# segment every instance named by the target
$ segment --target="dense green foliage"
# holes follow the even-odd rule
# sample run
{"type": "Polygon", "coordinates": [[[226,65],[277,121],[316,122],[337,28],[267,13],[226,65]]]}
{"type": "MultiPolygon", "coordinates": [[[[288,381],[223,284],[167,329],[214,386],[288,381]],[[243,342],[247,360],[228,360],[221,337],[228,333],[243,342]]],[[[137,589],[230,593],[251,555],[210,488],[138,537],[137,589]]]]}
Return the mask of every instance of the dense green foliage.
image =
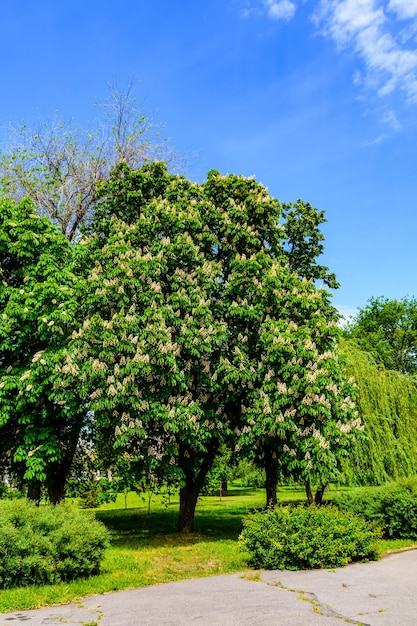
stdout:
{"type": "Polygon", "coordinates": [[[255,568],[299,570],[298,569],[344,566],[351,562],[374,560],[378,557],[377,545],[378,531],[359,517],[351,513],[344,513],[331,506],[320,507],[297,507],[279,507],[262,512],[254,513],[243,520],[244,527],[240,537],[241,547],[250,553],[250,565],[255,568]]]}
{"type": "Polygon", "coordinates": [[[334,500],[341,510],[354,512],[369,521],[375,522],[381,527],[386,538],[394,539],[398,538],[417,539],[417,477],[392,482],[378,487],[368,487],[358,488],[348,492],[344,492],[337,496],[334,500]]]}
{"type": "Polygon", "coordinates": [[[123,492],[123,487],[118,479],[110,480],[103,478],[98,479],[94,477],[78,486],[77,494],[78,498],[78,506],[83,509],[96,508],[105,503],[114,502],[116,501],[118,492],[123,492]]]}
{"type": "Polygon", "coordinates": [[[349,453],[344,459],[343,466],[345,481],[352,485],[378,485],[402,477],[411,476],[417,473],[417,387],[413,378],[397,371],[387,370],[382,366],[377,364],[369,354],[360,349],[354,341],[342,341],[339,347],[346,357],[346,370],[348,375],[354,377],[356,384],[356,404],[365,427],[364,436],[355,440],[349,453]]]}
{"type": "Polygon", "coordinates": [[[372,355],[376,361],[384,365],[387,369],[396,370],[404,374],[417,375],[417,299],[413,297],[394,300],[382,297],[370,299],[365,307],[361,309],[355,319],[345,329],[346,336],[355,340],[361,348],[372,355]]]}
{"type": "Polygon", "coordinates": [[[75,276],[72,270],[72,253],[68,240],[56,230],[47,218],[38,217],[31,202],[25,201],[17,205],[10,201],[0,200],[0,467],[30,485],[35,485],[42,481],[47,485],[53,502],[58,491],[63,494],[62,476],[71,463],[86,413],[78,398],[58,390],[56,365],[62,358],[62,352],[67,344],[69,334],[74,327],[78,304],[74,297],[75,276]]]}
{"type": "MultiPolygon", "coordinates": [[[[47,486],[51,502],[63,499],[63,486],[78,451],[93,450],[94,464],[123,480],[128,488],[136,481],[155,486],[163,484],[181,487],[180,529],[191,530],[197,498],[216,459],[223,448],[251,457],[266,474],[267,501],[275,501],[278,475],[324,485],[338,475],[342,458],[363,428],[354,407],[352,382],[347,381],[335,346],[338,338],[337,315],[326,290],[316,287],[315,278],[332,284],[334,277],[315,261],[323,238],[318,229],[325,217],[303,202],[284,207],[253,179],[210,171],[203,185],[169,174],[164,163],[153,163],[133,171],[123,162],[100,185],[95,200],[95,211],[85,229],[85,238],[71,245],[46,218],[37,217],[31,204],[15,205],[5,200],[0,251],[4,257],[0,340],[0,401],[4,467],[35,489],[30,496],[37,499],[41,483],[47,486]]],[[[85,466],[84,480],[90,480],[85,466]]]]}
{"type": "Polygon", "coordinates": [[[66,504],[37,507],[31,503],[23,501],[3,502],[0,508],[0,588],[62,582],[68,581],[98,573],[105,549],[108,544],[108,534],[104,526],[93,517],[66,504]]]}

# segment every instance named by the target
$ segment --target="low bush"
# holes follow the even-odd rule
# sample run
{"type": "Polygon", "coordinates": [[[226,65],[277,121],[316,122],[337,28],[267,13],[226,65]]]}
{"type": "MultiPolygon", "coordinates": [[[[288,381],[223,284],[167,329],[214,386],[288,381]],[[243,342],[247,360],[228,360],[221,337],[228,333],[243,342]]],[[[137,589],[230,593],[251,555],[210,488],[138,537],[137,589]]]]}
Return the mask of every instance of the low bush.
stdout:
{"type": "Polygon", "coordinates": [[[82,489],[80,491],[80,495],[78,503],[81,509],[97,508],[100,503],[100,485],[98,480],[92,479],[83,485],[82,489]]]}
{"type": "Polygon", "coordinates": [[[11,487],[4,482],[0,482],[0,499],[9,499],[9,500],[22,498],[23,496],[22,492],[15,488],[11,487]]]}
{"type": "Polygon", "coordinates": [[[103,524],[95,519],[91,514],[78,510],[67,504],[61,504],[54,507],[49,505],[37,507],[33,504],[21,500],[2,502],[0,506],[0,588],[71,581],[80,577],[85,577],[98,573],[105,549],[108,544],[108,533],[103,524]]]}
{"type": "Polygon", "coordinates": [[[336,507],[327,506],[318,508],[314,506],[306,507],[298,506],[296,507],[279,507],[262,512],[255,513],[244,519],[244,527],[239,539],[242,547],[250,553],[249,565],[256,568],[293,570],[315,568],[340,567],[354,561],[376,560],[378,556],[377,545],[379,534],[378,530],[354,514],[341,512],[336,507]]]}
{"type": "MultiPolygon", "coordinates": [[[[122,490],[119,479],[109,480],[103,477],[98,479],[93,478],[78,486],[76,494],[79,498],[78,503],[79,507],[83,509],[96,508],[105,503],[115,502],[118,494],[118,489],[122,490]]],[[[74,493],[76,489],[67,489],[67,493],[71,491],[74,493]]]]}
{"type": "Polygon", "coordinates": [[[417,478],[410,478],[388,483],[379,487],[363,487],[344,492],[334,498],[335,504],[343,511],[352,511],[367,520],[375,522],[382,528],[384,538],[395,539],[417,539],[417,478]]]}

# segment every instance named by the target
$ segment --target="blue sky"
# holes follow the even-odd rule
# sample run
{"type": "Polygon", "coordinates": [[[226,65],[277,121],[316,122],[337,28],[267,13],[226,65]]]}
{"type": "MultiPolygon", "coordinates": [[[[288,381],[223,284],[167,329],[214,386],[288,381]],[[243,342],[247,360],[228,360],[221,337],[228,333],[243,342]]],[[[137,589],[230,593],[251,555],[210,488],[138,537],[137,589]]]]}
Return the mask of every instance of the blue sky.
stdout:
{"type": "MultiPolygon", "coordinates": [[[[165,131],[179,150],[192,153],[187,172],[191,178],[202,181],[209,169],[255,176],[277,198],[288,203],[301,198],[326,212],[326,251],[323,260],[337,275],[342,287],[334,294],[334,303],[347,312],[364,305],[369,297],[383,295],[394,299],[416,294],[415,278],[417,262],[417,0],[83,0],[3,0],[0,22],[0,52],[2,74],[0,101],[0,124],[34,123],[40,119],[51,118],[57,110],[87,127],[98,113],[92,104],[107,99],[109,81],[125,86],[134,76],[140,81],[135,91],[145,113],[167,126],[165,131]]],[[[0,138],[8,139],[4,129],[0,138]]]]}

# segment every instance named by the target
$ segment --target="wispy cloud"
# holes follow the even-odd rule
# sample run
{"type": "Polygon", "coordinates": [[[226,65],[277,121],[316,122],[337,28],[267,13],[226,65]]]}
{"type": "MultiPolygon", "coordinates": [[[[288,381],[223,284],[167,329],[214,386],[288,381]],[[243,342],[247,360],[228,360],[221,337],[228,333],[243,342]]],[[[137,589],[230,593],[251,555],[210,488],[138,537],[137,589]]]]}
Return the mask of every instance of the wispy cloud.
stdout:
{"type": "Polygon", "coordinates": [[[417,0],[389,0],[385,5],[379,0],[320,0],[314,14],[314,21],[322,34],[332,39],[339,48],[351,48],[362,60],[361,81],[356,71],[355,80],[356,84],[360,83],[374,91],[382,98],[397,90],[404,91],[407,101],[417,104],[417,54],[414,25],[407,21],[417,15],[417,0]]]}
{"type": "Polygon", "coordinates": [[[391,129],[396,131],[401,129],[401,125],[394,111],[390,110],[386,110],[382,117],[382,119],[383,123],[387,124],[391,129]]]}
{"type": "Polygon", "coordinates": [[[363,145],[368,146],[376,145],[381,143],[390,137],[395,133],[401,130],[402,126],[398,119],[397,115],[392,109],[387,109],[380,114],[379,121],[384,126],[384,131],[372,139],[368,139],[364,140],[363,145]]]}
{"type": "Polygon", "coordinates": [[[296,3],[290,0],[262,0],[256,2],[256,4],[244,9],[242,13],[243,17],[249,17],[252,15],[257,15],[262,14],[273,20],[280,20],[288,22],[294,17],[297,7],[296,3]]]}
{"type": "Polygon", "coordinates": [[[276,1],[272,0],[264,0],[265,9],[266,9],[268,17],[272,18],[272,19],[288,21],[293,18],[296,10],[296,6],[295,3],[288,0],[280,0],[276,1]]]}
{"type": "Polygon", "coordinates": [[[400,19],[412,18],[417,16],[417,0],[389,0],[387,9],[397,14],[400,19]]]}
{"type": "MultiPolygon", "coordinates": [[[[396,109],[401,101],[413,105],[417,105],[417,0],[309,0],[308,5],[311,9],[310,17],[319,34],[333,41],[339,50],[349,50],[355,60],[356,67],[352,75],[352,82],[358,90],[359,97],[363,100],[371,99],[373,108],[378,111],[377,118],[383,127],[383,131],[375,139],[367,143],[378,143],[401,129],[401,125],[392,109],[396,109]]],[[[248,0],[248,7],[244,12],[245,17],[257,15],[284,22],[288,22],[294,18],[300,5],[306,5],[308,0],[248,0]]]]}

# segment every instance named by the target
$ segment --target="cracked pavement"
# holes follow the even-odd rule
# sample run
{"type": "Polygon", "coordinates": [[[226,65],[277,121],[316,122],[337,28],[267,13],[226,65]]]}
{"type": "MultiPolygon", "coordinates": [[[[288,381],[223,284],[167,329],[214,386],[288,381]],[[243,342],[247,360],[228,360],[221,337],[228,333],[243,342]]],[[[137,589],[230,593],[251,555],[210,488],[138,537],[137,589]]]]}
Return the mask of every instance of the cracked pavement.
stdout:
{"type": "Polygon", "coordinates": [[[200,626],[270,626],[280,624],[287,626],[307,626],[353,624],[367,626],[415,626],[417,622],[417,549],[390,555],[377,562],[351,565],[331,570],[285,571],[267,571],[239,573],[177,582],[88,597],[77,603],[0,615],[0,626],[14,625],[24,622],[31,626],[42,626],[62,624],[92,626],[187,626],[196,624],[200,626]]]}

